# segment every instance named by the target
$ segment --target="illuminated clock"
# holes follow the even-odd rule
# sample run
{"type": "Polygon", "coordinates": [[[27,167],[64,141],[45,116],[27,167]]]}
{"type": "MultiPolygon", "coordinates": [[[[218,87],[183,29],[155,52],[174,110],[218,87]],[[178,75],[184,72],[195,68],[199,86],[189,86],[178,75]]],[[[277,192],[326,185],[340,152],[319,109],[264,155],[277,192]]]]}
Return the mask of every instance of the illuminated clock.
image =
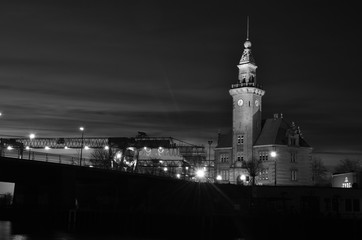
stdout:
{"type": "Polygon", "coordinates": [[[259,101],[257,100],[255,100],[255,104],[257,108],[259,105],[259,101]]]}
{"type": "Polygon", "coordinates": [[[240,107],[241,106],[243,105],[243,100],[241,99],[239,99],[237,103],[240,107]]]}

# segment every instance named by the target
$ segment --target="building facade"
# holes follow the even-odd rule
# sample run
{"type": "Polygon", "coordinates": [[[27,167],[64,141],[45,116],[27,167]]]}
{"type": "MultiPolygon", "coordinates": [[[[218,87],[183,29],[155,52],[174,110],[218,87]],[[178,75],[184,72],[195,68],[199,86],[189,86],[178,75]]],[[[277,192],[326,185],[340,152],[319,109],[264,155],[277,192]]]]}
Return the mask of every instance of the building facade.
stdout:
{"type": "Polygon", "coordinates": [[[239,71],[237,83],[232,85],[229,91],[232,98],[233,109],[232,126],[232,130],[228,133],[219,133],[218,138],[217,145],[215,149],[215,173],[217,181],[221,182],[239,184],[237,183],[249,184],[254,175],[255,184],[264,185],[312,185],[312,170],[311,165],[312,155],[312,148],[302,137],[300,129],[296,126],[294,122],[289,121],[280,114],[275,114],[273,118],[262,120],[262,98],[265,93],[261,85],[257,80],[256,71],[257,67],[251,49],[251,43],[248,38],[244,44],[244,50],[238,66],[239,71]]]}

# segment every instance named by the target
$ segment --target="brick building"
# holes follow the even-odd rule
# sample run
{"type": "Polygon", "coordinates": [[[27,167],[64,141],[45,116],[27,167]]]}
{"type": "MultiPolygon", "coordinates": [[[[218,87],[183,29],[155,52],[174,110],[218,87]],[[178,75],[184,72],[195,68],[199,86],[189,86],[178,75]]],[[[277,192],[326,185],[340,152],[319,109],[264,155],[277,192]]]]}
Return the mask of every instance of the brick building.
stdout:
{"type": "Polygon", "coordinates": [[[286,119],[280,114],[275,114],[273,118],[262,120],[262,98],[265,92],[257,81],[256,72],[257,67],[251,51],[251,43],[248,38],[244,44],[244,50],[238,66],[239,72],[237,84],[232,84],[229,92],[233,100],[233,105],[232,130],[228,133],[219,133],[218,138],[217,145],[215,149],[215,173],[217,181],[231,183],[247,183],[251,180],[250,175],[250,163],[255,161],[256,184],[263,185],[312,185],[312,170],[311,166],[312,154],[312,148],[304,139],[298,126],[293,122],[286,119]]]}

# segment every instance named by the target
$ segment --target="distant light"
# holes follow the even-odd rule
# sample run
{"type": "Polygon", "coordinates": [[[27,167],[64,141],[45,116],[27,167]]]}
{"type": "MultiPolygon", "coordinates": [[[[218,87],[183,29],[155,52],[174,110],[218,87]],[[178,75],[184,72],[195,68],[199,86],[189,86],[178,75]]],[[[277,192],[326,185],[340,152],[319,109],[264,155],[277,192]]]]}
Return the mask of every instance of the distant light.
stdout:
{"type": "Polygon", "coordinates": [[[182,176],[180,174],[176,174],[176,177],[179,178],[182,176]]]}
{"type": "Polygon", "coordinates": [[[29,150],[31,148],[28,146],[26,146],[26,150],[29,150]]]}
{"type": "Polygon", "coordinates": [[[91,165],[88,167],[92,168],[95,166],[91,165]]]}
{"type": "Polygon", "coordinates": [[[190,169],[188,168],[190,167],[185,167],[186,170],[190,169]]]}
{"type": "Polygon", "coordinates": [[[164,169],[165,172],[169,170],[168,169],[166,166],[164,169]]]}
{"type": "Polygon", "coordinates": [[[49,150],[51,148],[47,146],[46,145],[44,149],[47,150],[49,150]]]}
{"type": "Polygon", "coordinates": [[[87,146],[84,147],[85,150],[89,150],[89,147],[87,146]]]}
{"type": "Polygon", "coordinates": [[[205,171],[202,169],[198,169],[196,172],[196,176],[199,178],[201,178],[205,177],[205,171]]]}
{"type": "Polygon", "coordinates": [[[165,150],[161,147],[158,148],[159,153],[163,153],[164,151],[165,150]]]}
{"type": "Polygon", "coordinates": [[[104,148],[105,150],[109,150],[109,146],[106,145],[104,148]]]}
{"type": "Polygon", "coordinates": [[[79,129],[80,131],[84,131],[84,127],[80,127],[79,129]]]}
{"type": "Polygon", "coordinates": [[[12,150],[14,148],[12,146],[8,146],[7,149],[8,150],[12,150]]]}
{"type": "Polygon", "coordinates": [[[221,175],[217,175],[216,180],[221,181],[222,179],[221,175]]]}
{"type": "Polygon", "coordinates": [[[32,132],[29,136],[30,139],[34,139],[35,138],[35,134],[33,133],[32,132]]]}
{"type": "Polygon", "coordinates": [[[162,164],[164,162],[161,160],[158,162],[162,164]]]}
{"type": "Polygon", "coordinates": [[[65,145],[64,149],[68,149],[67,145],[66,147],[65,145]]]}
{"type": "Polygon", "coordinates": [[[240,176],[240,180],[245,181],[246,180],[246,176],[244,174],[240,176]]]}
{"type": "Polygon", "coordinates": [[[2,116],[2,113],[0,111],[0,116],[2,116]]]}
{"type": "Polygon", "coordinates": [[[276,151],[271,151],[270,154],[272,158],[273,156],[273,158],[277,156],[277,155],[276,151]]]}
{"type": "Polygon", "coordinates": [[[122,157],[122,153],[118,152],[116,155],[116,158],[119,159],[122,157]]]}

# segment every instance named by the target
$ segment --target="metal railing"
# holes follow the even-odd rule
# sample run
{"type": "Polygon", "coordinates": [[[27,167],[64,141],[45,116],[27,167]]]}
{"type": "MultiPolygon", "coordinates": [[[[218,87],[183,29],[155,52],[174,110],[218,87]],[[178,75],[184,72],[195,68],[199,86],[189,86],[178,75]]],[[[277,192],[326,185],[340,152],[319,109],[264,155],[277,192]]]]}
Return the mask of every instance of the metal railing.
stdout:
{"type": "Polygon", "coordinates": [[[252,83],[248,82],[250,83],[241,83],[233,84],[232,83],[231,88],[235,88],[250,87],[254,87],[256,88],[263,89],[263,86],[260,84],[256,83],[252,83]]]}

